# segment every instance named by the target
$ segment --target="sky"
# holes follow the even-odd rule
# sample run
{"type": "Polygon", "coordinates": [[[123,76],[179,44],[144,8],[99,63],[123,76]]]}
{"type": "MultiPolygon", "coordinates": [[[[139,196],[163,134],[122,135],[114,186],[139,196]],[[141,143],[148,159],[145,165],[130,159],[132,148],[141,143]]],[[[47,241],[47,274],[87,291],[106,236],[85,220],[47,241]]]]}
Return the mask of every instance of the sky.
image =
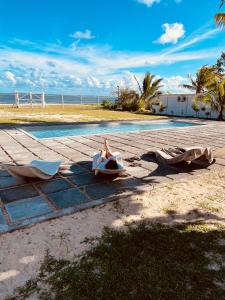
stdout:
{"type": "Polygon", "coordinates": [[[219,11],[220,0],[102,0],[0,0],[0,92],[26,91],[39,92],[44,91],[48,93],[110,95],[116,91],[117,86],[138,89],[134,74],[141,82],[146,71],[163,78],[163,92],[176,93],[189,92],[180,87],[181,83],[186,83],[188,74],[195,75],[197,69],[204,65],[214,64],[221,53],[225,48],[225,30],[217,29],[214,22],[214,14],[219,11]]]}

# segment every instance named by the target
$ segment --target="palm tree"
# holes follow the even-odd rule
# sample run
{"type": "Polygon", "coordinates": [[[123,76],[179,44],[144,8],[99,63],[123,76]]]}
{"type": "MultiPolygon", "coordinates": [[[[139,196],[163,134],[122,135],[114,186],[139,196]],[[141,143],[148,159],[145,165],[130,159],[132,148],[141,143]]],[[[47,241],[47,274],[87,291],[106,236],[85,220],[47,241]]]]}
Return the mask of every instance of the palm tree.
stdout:
{"type": "Polygon", "coordinates": [[[215,76],[214,78],[206,87],[207,90],[202,94],[197,97],[196,97],[194,101],[198,102],[199,101],[203,103],[204,103],[212,109],[210,110],[217,111],[218,113],[218,120],[223,120],[223,117],[225,109],[225,78],[220,78],[222,77],[215,76]]]}
{"type": "Polygon", "coordinates": [[[181,87],[186,88],[190,90],[195,91],[196,96],[197,95],[204,92],[205,91],[205,87],[214,77],[216,73],[216,67],[203,66],[197,71],[195,80],[194,80],[190,74],[188,77],[190,80],[190,84],[182,84],[181,87]]]}
{"type": "Polygon", "coordinates": [[[155,79],[155,75],[153,75],[148,72],[145,76],[143,81],[143,85],[141,98],[145,99],[148,102],[155,101],[159,101],[159,96],[163,93],[159,90],[164,86],[161,85],[162,79],[163,78],[155,79]]]}
{"type": "MultiPolygon", "coordinates": [[[[218,27],[224,27],[225,25],[225,13],[217,13],[215,16],[215,21],[218,27]]],[[[223,4],[224,6],[225,0],[221,0],[221,3],[220,8],[222,8],[223,4]]]]}
{"type": "Polygon", "coordinates": [[[146,105],[147,109],[152,109],[152,105],[156,104],[160,104],[160,99],[159,97],[162,93],[160,89],[162,88],[162,85],[160,83],[162,82],[163,78],[156,79],[155,76],[147,72],[144,78],[142,86],[142,88],[137,78],[135,76],[135,79],[137,82],[140,93],[140,99],[144,100],[144,101],[146,105]]]}

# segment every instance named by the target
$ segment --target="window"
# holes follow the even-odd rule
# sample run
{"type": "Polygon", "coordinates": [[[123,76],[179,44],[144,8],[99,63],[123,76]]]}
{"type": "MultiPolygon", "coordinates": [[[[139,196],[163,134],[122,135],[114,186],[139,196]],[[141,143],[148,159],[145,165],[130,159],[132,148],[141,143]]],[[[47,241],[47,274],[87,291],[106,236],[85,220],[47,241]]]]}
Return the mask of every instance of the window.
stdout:
{"type": "Polygon", "coordinates": [[[185,102],[187,99],[187,97],[185,96],[180,97],[182,96],[178,96],[177,99],[178,102],[185,102]]]}

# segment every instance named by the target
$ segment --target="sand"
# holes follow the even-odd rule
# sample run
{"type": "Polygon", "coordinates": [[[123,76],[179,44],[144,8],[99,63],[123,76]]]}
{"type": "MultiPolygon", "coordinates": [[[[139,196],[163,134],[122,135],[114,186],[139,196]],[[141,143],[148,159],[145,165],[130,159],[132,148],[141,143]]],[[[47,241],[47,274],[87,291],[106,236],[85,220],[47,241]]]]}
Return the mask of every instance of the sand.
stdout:
{"type": "Polygon", "coordinates": [[[58,258],[72,259],[75,255],[80,254],[87,249],[88,246],[81,242],[87,237],[99,236],[106,225],[115,228],[124,228],[127,223],[148,220],[170,224],[187,221],[202,220],[215,223],[215,222],[224,223],[225,213],[225,170],[206,172],[205,174],[186,181],[186,180],[149,189],[144,195],[135,195],[129,198],[123,199],[77,213],[72,215],[41,223],[25,229],[6,234],[0,236],[0,243],[1,247],[0,256],[0,299],[4,299],[6,295],[11,294],[14,288],[23,284],[37,274],[38,269],[47,249],[49,249],[51,254],[58,258]]]}

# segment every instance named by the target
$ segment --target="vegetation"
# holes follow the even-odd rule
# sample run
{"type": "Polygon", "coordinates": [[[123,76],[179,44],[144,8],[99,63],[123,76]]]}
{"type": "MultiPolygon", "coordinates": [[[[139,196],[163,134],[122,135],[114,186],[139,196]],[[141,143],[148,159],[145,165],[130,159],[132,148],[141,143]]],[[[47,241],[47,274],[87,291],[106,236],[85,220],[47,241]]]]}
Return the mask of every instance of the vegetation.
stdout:
{"type": "Polygon", "coordinates": [[[137,92],[134,90],[126,88],[120,90],[120,96],[117,102],[116,103],[116,109],[120,109],[124,111],[141,111],[145,109],[145,105],[143,101],[142,102],[137,92]]]}
{"type": "Polygon", "coordinates": [[[199,104],[197,103],[203,103],[206,107],[200,109],[205,111],[207,107],[212,111],[218,112],[218,120],[223,120],[223,117],[225,109],[225,74],[223,73],[224,63],[224,54],[222,53],[221,57],[214,66],[204,66],[200,68],[196,74],[196,78],[194,79],[190,76],[189,76],[191,83],[182,85],[182,87],[195,91],[196,96],[193,101],[193,105],[192,107],[197,113],[199,104]]]}
{"type": "Polygon", "coordinates": [[[188,76],[190,80],[190,84],[184,84],[180,86],[191,90],[195,92],[196,94],[197,95],[201,93],[205,92],[205,90],[206,86],[211,79],[213,79],[214,75],[216,72],[216,67],[203,66],[198,70],[196,74],[196,75],[194,80],[191,75],[188,75],[188,76]]]}
{"type": "Polygon", "coordinates": [[[29,106],[25,106],[18,108],[13,108],[12,106],[8,106],[2,105],[0,108],[0,124],[10,124],[33,123],[51,123],[78,122],[99,121],[122,120],[138,119],[136,120],[157,118],[157,116],[153,116],[149,114],[143,113],[122,112],[122,111],[107,110],[100,106],[96,105],[64,105],[64,108],[60,105],[47,105],[44,109],[40,107],[33,107],[33,109],[29,106]]]}
{"type": "Polygon", "coordinates": [[[214,79],[209,82],[206,87],[207,89],[203,94],[198,96],[195,101],[200,101],[204,103],[214,111],[218,111],[218,120],[223,120],[223,116],[225,109],[225,78],[222,78],[215,76],[214,79]]]}
{"type": "MultiPolygon", "coordinates": [[[[218,12],[215,16],[215,21],[217,25],[217,26],[221,27],[224,27],[225,25],[225,13],[221,12],[219,14],[218,12]]],[[[225,1],[223,0],[221,0],[221,1],[220,10],[224,4],[225,1]]]]}
{"type": "Polygon", "coordinates": [[[101,104],[101,106],[107,109],[113,109],[115,105],[113,101],[105,100],[103,100],[101,104]]]}
{"type": "MultiPolygon", "coordinates": [[[[125,111],[140,112],[140,111],[149,110],[153,112],[152,106],[155,104],[160,104],[160,95],[162,94],[161,90],[162,86],[161,83],[163,79],[161,78],[158,79],[153,75],[147,72],[143,80],[142,87],[141,85],[136,77],[135,78],[137,82],[139,93],[135,90],[127,88],[120,89],[120,93],[119,98],[114,105],[110,105],[108,102],[104,102],[103,105],[105,108],[125,111]]],[[[165,108],[162,104],[159,108],[163,111],[165,108]]]]}
{"type": "Polygon", "coordinates": [[[194,103],[192,104],[192,108],[196,113],[196,117],[197,117],[200,110],[200,106],[196,103],[194,103]]]}
{"type": "Polygon", "coordinates": [[[174,228],[146,223],[129,226],[127,231],[117,231],[110,229],[105,229],[101,238],[95,239],[90,239],[86,241],[92,244],[92,248],[81,257],[76,257],[74,261],[57,260],[47,254],[36,279],[28,281],[26,285],[16,290],[15,295],[7,298],[8,300],[25,299],[31,299],[33,295],[42,300],[65,299],[69,300],[92,299],[167,299],[224,299],[225,269],[224,265],[225,249],[224,245],[225,233],[224,228],[215,225],[193,224],[185,224],[174,228]]]}
{"type": "Polygon", "coordinates": [[[214,66],[217,70],[218,73],[223,74],[225,73],[225,52],[222,52],[220,57],[217,61],[217,62],[214,66]]]}
{"type": "Polygon", "coordinates": [[[146,104],[147,108],[151,110],[152,106],[153,105],[160,102],[160,98],[158,97],[162,94],[161,90],[162,86],[161,83],[163,79],[162,78],[156,79],[155,80],[155,75],[149,74],[151,73],[146,73],[145,77],[143,81],[143,87],[141,91],[140,89],[141,95],[141,99],[145,99],[144,100],[146,104]]]}

